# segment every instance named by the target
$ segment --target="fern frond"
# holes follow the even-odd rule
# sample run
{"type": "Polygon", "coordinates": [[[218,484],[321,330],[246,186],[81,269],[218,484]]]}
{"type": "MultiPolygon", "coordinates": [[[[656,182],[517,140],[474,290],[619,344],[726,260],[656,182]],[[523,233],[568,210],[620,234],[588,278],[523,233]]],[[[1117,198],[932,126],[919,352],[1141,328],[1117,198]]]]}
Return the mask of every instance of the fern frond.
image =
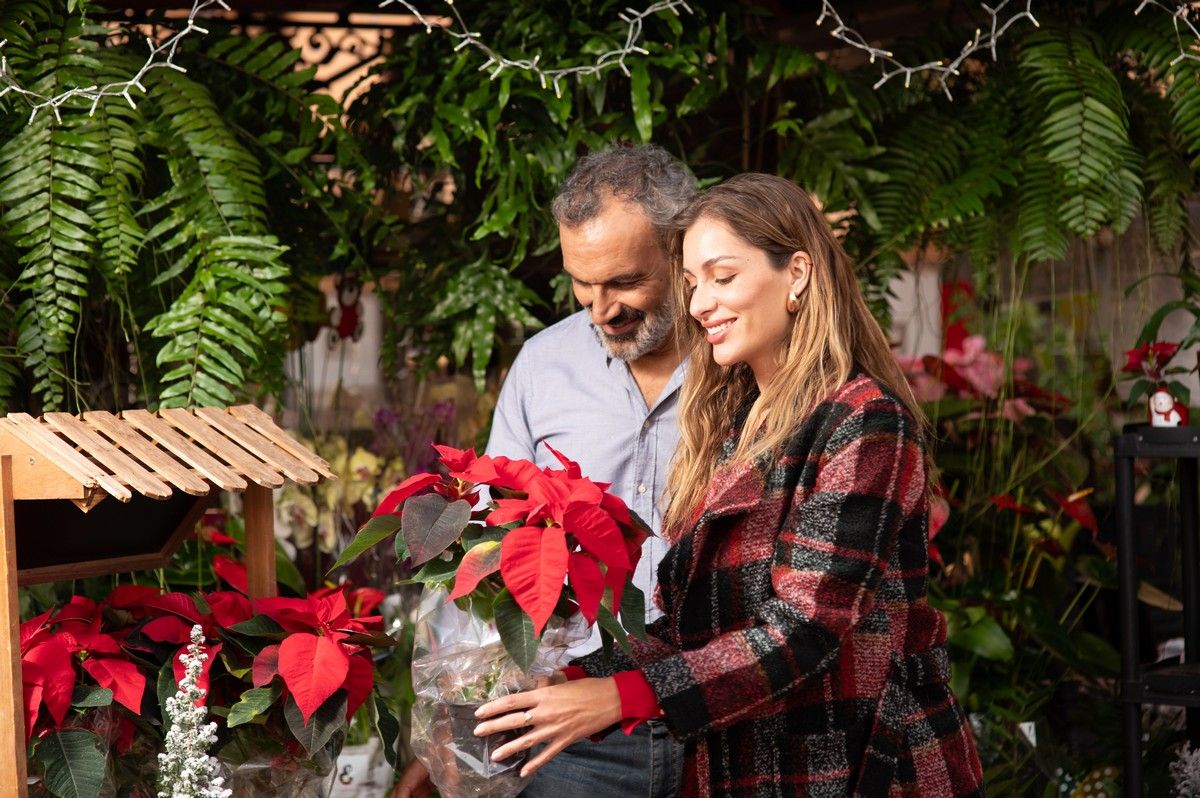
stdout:
{"type": "MultiPolygon", "coordinates": [[[[81,311],[81,301],[87,296],[88,274],[96,248],[95,220],[86,210],[101,190],[93,176],[102,168],[92,137],[96,125],[81,108],[61,108],[57,119],[53,113],[40,113],[0,149],[0,231],[19,253],[20,275],[15,283],[20,299],[16,309],[17,349],[33,378],[32,392],[40,399],[44,410],[64,410],[78,395],[67,396],[74,370],[70,362],[81,311]]],[[[76,17],[56,17],[33,39],[32,50],[39,59],[40,72],[21,75],[33,91],[54,94],[62,82],[73,81],[98,68],[94,43],[83,37],[91,31],[76,17]]]]}
{"type": "Polygon", "coordinates": [[[1128,168],[1132,158],[1127,109],[1116,77],[1100,57],[1096,37],[1085,31],[1046,28],[1025,38],[1020,55],[1020,67],[1029,78],[1034,95],[1045,109],[1039,126],[1042,157],[1055,168],[1056,177],[1064,189],[1064,200],[1057,217],[1073,232],[1085,236],[1094,235],[1104,223],[1129,224],[1126,215],[1132,200],[1115,192],[1130,192],[1139,202],[1141,186],[1137,173],[1128,168]]]}
{"type": "Polygon", "coordinates": [[[1016,257],[1024,256],[1034,261],[1054,260],[1062,258],[1066,253],[1068,242],[1067,235],[1059,221],[1059,209],[1064,203],[1061,186],[1057,178],[1054,166],[1036,153],[1028,153],[1023,162],[1019,177],[1017,221],[1009,246],[1016,257]]]}
{"type": "Polygon", "coordinates": [[[148,212],[162,217],[146,234],[158,252],[174,261],[154,282],[165,285],[182,281],[187,285],[171,305],[147,324],[148,333],[165,341],[155,360],[166,371],[160,378],[158,400],[164,406],[229,403],[245,393],[248,381],[265,379],[263,353],[281,338],[285,318],[280,311],[288,270],[281,261],[285,250],[267,230],[266,201],[257,161],[225,126],[206,88],[177,73],[162,69],[153,89],[153,123],[168,154],[174,185],[146,207],[148,212]]]}

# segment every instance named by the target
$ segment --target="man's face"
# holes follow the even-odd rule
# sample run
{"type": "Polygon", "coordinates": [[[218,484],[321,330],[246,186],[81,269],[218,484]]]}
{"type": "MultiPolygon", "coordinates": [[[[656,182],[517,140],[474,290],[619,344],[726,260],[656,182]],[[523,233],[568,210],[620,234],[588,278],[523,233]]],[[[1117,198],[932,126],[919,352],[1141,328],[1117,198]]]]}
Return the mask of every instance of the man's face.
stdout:
{"type": "Polygon", "coordinates": [[[576,299],[590,311],[593,327],[609,355],[627,361],[632,361],[663,348],[671,335],[673,322],[670,299],[668,262],[653,228],[646,216],[633,204],[610,198],[598,216],[575,227],[559,226],[564,269],[571,278],[576,299]]]}

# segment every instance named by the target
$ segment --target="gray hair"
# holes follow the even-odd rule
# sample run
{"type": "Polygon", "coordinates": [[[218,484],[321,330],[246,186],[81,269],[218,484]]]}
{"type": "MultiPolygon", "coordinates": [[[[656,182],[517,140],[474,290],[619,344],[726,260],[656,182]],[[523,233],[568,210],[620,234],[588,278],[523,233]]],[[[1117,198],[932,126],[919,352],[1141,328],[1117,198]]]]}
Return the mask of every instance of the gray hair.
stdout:
{"type": "Polygon", "coordinates": [[[551,206],[553,217],[562,226],[575,227],[598,216],[607,197],[612,196],[635,204],[643,211],[665,245],[672,218],[689,204],[697,194],[696,180],[686,166],[659,145],[638,145],[617,147],[582,157],[563,183],[551,206]]]}

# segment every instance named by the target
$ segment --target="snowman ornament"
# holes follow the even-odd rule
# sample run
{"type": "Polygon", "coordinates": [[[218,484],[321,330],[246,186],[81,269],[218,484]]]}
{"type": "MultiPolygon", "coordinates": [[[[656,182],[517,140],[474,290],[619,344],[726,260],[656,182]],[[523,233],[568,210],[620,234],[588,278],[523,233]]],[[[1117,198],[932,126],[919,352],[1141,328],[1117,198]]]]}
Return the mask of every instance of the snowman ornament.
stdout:
{"type": "Polygon", "coordinates": [[[1176,400],[1172,394],[1164,387],[1158,387],[1149,397],[1150,422],[1152,427],[1178,427],[1187,423],[1187,408],[1176,400]]]}

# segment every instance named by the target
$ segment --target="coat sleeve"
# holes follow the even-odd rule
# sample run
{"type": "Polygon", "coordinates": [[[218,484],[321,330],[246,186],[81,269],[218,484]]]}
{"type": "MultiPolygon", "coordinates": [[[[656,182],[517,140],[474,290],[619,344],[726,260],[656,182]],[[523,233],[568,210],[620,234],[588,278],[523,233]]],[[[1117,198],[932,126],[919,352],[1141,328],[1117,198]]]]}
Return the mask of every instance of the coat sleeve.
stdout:
{"type": "Polygon", "coordinates": [[[838,421],[818,456],[815,480],[804,501],[794,500],[775,543],[771,573],[771,596],[757,608],[753,626],[719,635],[703,646],[638,664],[657,695],[671,730],[685,739],[778,711],[786,695],[833,666],[849,633],[872,608],[874,594],[901,533],[924,534],[927,505],[923,454],[915,421],[897,401],[885,398],[871,400],[838,421]]]}

